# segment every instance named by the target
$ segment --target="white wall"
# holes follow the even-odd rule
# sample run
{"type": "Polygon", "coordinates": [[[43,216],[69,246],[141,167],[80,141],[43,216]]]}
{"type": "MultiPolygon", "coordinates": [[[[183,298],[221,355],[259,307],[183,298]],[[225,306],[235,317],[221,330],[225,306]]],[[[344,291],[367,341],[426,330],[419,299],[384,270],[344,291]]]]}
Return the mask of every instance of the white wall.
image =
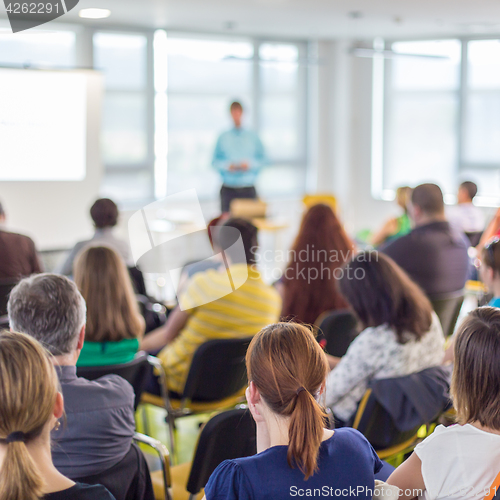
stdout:
{"type": "Polygon", "coordinates": [[[87,134],[87,173],[85,181],[71,182],[0,182],[0,199],[7,215],[7,227],[12,230],[21,232],[32,237],[40,250],[49,249],[66,248],[72,246],[76,240],[92,234],[93,230],[88,212],[91,205],[98,195],[102,174],[99,143],[100,139],[100,119],[102,87],[102,79],[100,74],[93,71],[88,71],[88,94],[87,103],[88,111],[87,134]]]}

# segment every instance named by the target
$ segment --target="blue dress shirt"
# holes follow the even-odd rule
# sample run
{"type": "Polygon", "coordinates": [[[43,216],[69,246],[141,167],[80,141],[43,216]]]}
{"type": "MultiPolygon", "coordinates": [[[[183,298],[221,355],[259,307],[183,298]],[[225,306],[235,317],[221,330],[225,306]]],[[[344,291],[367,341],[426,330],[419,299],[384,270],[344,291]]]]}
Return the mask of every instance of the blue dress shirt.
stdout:
{"type": "Polygon", "coordinates": [[[499,308],[500,308],[500,297],[493,297],[489,303],[488,302],[488,306],[499,308]]]}
{"type": "Polygon", "coordinates": [[[234,128],[221,134],[217,142],[213,157],[212,165],[220,172],[224,185],[230,187],[237,188],[253,186],[260,170],[266,163],[264,148],[261,141],[255,132],[241,128],[234,128]],[[230,164],[239,164],[244,162],[248,164],[248,170],[242,171],[233,171],[229,170],[230,164]]]}

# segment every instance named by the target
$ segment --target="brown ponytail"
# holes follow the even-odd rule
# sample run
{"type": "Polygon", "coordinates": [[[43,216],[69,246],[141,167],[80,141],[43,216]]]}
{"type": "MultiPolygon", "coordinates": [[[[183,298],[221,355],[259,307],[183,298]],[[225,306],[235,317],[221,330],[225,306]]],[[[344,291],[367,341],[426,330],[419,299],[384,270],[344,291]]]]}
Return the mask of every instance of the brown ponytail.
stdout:
{"type": "Polygon", "coordinates": [[[26,444],[40,436],[52,414],[58,390],[57,376],[48,354],[38,342],[27,335],[10,332],[0,332],[0,443],[7,448],[0,470],[0,500],[37,500],[42,497],[44,481],[27,448],[26,444]]]}
{"type": "Polygon", "coordinates": [[[247,352],[246,361],[249,380],[253,381],[264,400],[273,412],[281,416],[290,417],[288,455],[288,464],[292,467],[298,466],[307,479],[316,472],[319,448],[322,443],[325,414],[316,399],[328,372],[328,366],[326,357],[310,330],[303,325],[292,323],[278,323],[266,327],[253,338],[247,352]]]}

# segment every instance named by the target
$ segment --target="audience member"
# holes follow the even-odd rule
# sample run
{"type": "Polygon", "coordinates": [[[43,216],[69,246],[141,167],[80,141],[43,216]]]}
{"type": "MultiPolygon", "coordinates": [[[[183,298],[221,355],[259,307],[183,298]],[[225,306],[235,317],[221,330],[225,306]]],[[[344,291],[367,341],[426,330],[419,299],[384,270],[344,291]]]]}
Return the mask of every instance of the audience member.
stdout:
{"type": "Polygon", "coordinates": [[[91,246],[83,250],[76,258],[74,268],[74,280],[86,302],[87,310],[85,341],[76,366],[90,366],[111,365],[129,362],[133,359],[139,348],[139,340],[144,335],[145,325],[144,319],[140,313],[128,271],[121,257],[112,248],[103,246],[91,246]]]}
{"type": "Polygon", "coordinates": [[[452,225],[462,232],[467,233],[472,233],[484,231],[485,223],[484,215],[480,208],[473,205],[473,200],[477,193],[478,189],[476,183],[469,181],[465,181],[459,185],[457,200],[457,205],[448,209],[447,213],[448,219],[452,225]]]}
{"type": "Polygon", "coordinates": [[[287,499],[293,496],[311,496],[313,491],[355,491],[358,499],[371,500],[375,473],[381,469],[382,463],[367,440],[355,429],[328,430],[324,427],[326,415],[318,402],[324,389],[328,366],[325,355],[312,334],[305,326],[292,323],[278,323],[265,328],[256,335],[250,344],[246,358],[249,383],[247,398],[257,429],[257,455],[225,461],[214,471],[205,488],[206,499],[287,499]]]}
{"type": "Polygon", "coordinates": [[[73,270],[73,263],[76,257],[81,250],[90,244],[104,244],[116,250],[123,259],[128,267],[133,265],[130,254],[130,249],[128,243],[116,237],[112,231],[117,224],[119,215],[118,206],[110,199],[103,198],[96,201],[92,206],[90,210],[90,214],[94,224],[95,230],[94,236],[91,239],[78,242],[74,247],[59,270],[61,274],[69,276],[73,270]]]}
{"type": "Polygon", "coordinates": [[[424,291],[429,297],[433,298],[463,289],[469,268],[468,248],[469,244],[464,234],[451,227],[445,218],[443,196],[440,188],[434,184],[423,184],[416,187],[412,193],[410,212],[416,227],[408,234],[382,247],[381,250],[390,257],[405,270],[408,274],[424,291]]]}
{"type": "Polygon", "coordinates": [[[451,393],[458,424],[447,427],[438,426],[431,435],[416,447],[413,453],[390,477],[388,482],[399,487],[401,491],[401,499],[408,500],[416,496],[414,492],[420,490],[419,498],[435,500],[457,498],[468,500],[482,499],[490,491],[490,498],[494,496],[493,482],[499,472],[500,454],[500,366],[500,312],[497,308],[483,307],[471,312],[464,320],[457,331],[454,352],[455,361],[453,370],[451,393]]]}
{"type": "Polygon", "coordinates": [[[33,240],[26,236],[19,234],[10,232],[5,229],[6,214],[0,202],[0,280],[6,280],[10,279],[17,280],[35,273],[40,273],[42,269],[33,240]]]}
{"type": "Polygon", "coordinates": [[[228,269],[210,270],[195,275],[179,299],[180,305],[173,310],[164,326],[145,336],[141,343],[141,348],[150,352],[162,349],[159,355],[167,375],[169,389],[182,394],[193,355],[198,347],[205,342],[214,339],[252,337],[264,326],[277,320],[281,309],[281,301],[279,295],[274,288],[265,284],[256,268],[257,228],[246,220],[234,218],[224,222],[218,237],[228,263],[228,269]],[[240,255],[236,243],[239,235],[244,245],[244,255],[240,255]],[[233,228],[237,231],[224,231],[225,228],[233,228]],[[234,290],[234,283],[242,284],[234,290]]]}
{"type": "Polygon", "coordinates": [[[483,249],[481,255],[481,261],[480,276],[489,293],[493,294],[493,297],[488,305],[494,307],[500,308],[500,238],[495,238],[488,243],[483,249]]]}
{"type": "Polygon", "coordinates": [[[282,318],[291,318],[295,321],[312,324],[325,311],[347,308],[347,304],[338,291],[336,286],[337,276],[342,265],[351,258],[354,246],[330,206],[323,204],[313,205],[304,215],[298,234],[291,250],[291,257],[282,277],[276,287],[283,299],[282,318]]]}
{"type": "Polygon", "coordinates": [[[375,246],[378,246],[386,242],[392,241],[411,232],[411,220],[409,216],[408,207],[410,201],[412,190],[409,186],[398,187],[396,191],[396,204],[403,210],[403,214],[399,216],[388,220],[377,233],[372,236],[370,243],[375,246]]]}
{"type": "Polygon", "coordinates": [[[479,253],[489,241],[496,236],[500,236],[500,208],[498,208],[494,216],[488,224],[482,235],[479,243],[476,247],[479,253]]]}
{"type": "Polygon", "coordinates": [[[444,338],[440,322],[429,301],[421,290],[394,261],[382,254],[373,251],[359,253],[345,266],[343,275],[339,282],[341,292],[350,304],[360,320],[364,329],[354,340],[342,358],[330,358],[331,365],[336,365],[327,378],[325,405],[330,406],[338,422],[348,423],[355,413],[358,404],[365,392],[371,379],[378,379],[403,376],[440,364],[444,354],[444,338]]]}
{"type": "Polygon", "coordinates": [[[22,280],[12,291],[9,299],[8,310],[11,328],[30,335],[43,344],[54,357],[55,366],[65,400],[66,425],[52,434],[55,442],[52,453],[54,464],[61,473],[73,479],[86,477],[103,472],[121,461],[130,449],[135,429],[134,414],[134,392],[129,383],[119,376],[109,375],[93,381],[77,377],[75,366],[84,343],[86,303],[74,283],[64,276],[52,274],[40,274],[22,280]]]}
{"type": "Polygon", "coordinates": [[[64,415],[64,405],[56,373],[48,354],[38,342],[26,335],[3,331],[0,335],[0,500],[39,500],[42,496],[44,500],[111,500],[115,498],[101,485],[91,486],[75,482],[62,475],[54,466],[51,455],[51,430],[60,426],[60,420],[64,415]]]}

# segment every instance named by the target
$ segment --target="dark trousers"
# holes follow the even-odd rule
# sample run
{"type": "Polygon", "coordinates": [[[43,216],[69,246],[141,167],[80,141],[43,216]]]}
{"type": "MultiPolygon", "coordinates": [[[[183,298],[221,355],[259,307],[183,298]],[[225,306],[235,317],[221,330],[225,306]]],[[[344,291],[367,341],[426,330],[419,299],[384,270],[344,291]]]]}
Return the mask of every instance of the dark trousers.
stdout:
{"type": "Polygon", "coordinates": [[[221,202],[221,213],[229,212],[230,208],[231,200],[240,198],[246,199],[257,199],[257,193],[255,187],[251,186],[251,187],[236,188],[230,187],[223,185],[220,190],[221,202]]]}

